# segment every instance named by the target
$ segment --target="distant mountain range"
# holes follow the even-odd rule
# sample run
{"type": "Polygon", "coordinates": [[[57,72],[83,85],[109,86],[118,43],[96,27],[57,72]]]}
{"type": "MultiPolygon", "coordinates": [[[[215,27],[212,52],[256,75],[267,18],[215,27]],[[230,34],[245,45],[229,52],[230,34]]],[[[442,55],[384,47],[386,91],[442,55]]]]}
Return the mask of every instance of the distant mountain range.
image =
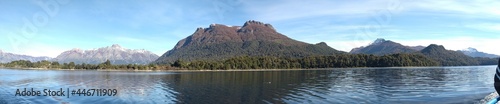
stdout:
{"type": "Polygon", "coordinates": [[[54,61],[57,61],[61,63],[65,63],[74,62],[78,64],[84,63],[89,64],[97,64],[105,62],[107,60],[111,60],[109,61],[113,64],[147,64],[157,59],[159,56],[149,51],[143,50],[144,49],[138,50],[133,50],[124,48],[117,44],[113,44],[115,45],[100,48],[92,50],[87,50],[73,49],[62,53],[55,58],[54,57],[54,61]]]}
{"type": "Polygon", "coordinates": [[[171,63],[177,60],[191,61],[196,60],[221,60],[238,56],[264,56],[287,57],[291,58],[318,55],[332,55],[342,53],[346,53],[329,47],[326,43],[322,42],[315,44],[310,44],[292,39],[276,31],[272,25],[252,20],[244,23],[244,26],[228,26],[220,24],[213,24],[206,28],[199,28],[191,35],[179,41],[172,50],[168,51],[155,61],[155,63],[171,63]]]}
{"type": "Polygon", "coordinates": [[[446,50],[444,46],[440,45],[432,44],[418,52],[420,52],[421,53],[428,57],[437,61],[442,65],[445,66],[455,66],[474,65],[480,65],[481,63],[476,59],[466,55],[460,52],[450,50],[446,50]]]}
{"type": "Polygon", "coordinates": [[[35,57],[26,55],[22,55],[10,53],[2,52],[4,51],[0,50],[0,63],[6,63],[17,60],[28,60],[33,62],[37,61],[46,60],[50,60],[53,58],[47,57],[35,57]]]}
{"type": "Polygon", "coordinates": [[[418,51],[421,48],[423,49],[423,47],[412,47],[402,45],[399,43],[394,42],[389,40],[384,40],[386,39],[379,38],[369,45],[365,47],[361,47],[352,49],[350,52],[350,53],[355,54],[365,54],[384,55],[400,53],[410,53],[418,51]]]}
{"type": "MultiPolygon", "coordinates": [[[[386,40],[382,38],[379,38],[369,45],[368,46],[364,46],[352,49],[349,53],[356,54],[367,54],[380,55],[384,55],[400,53],[411,53],[418,52],[422,50],[427,47],[421,46],[405,46],[399,43],[394,42],[389,40],[386,40]]],[[[500,56],[477,51],[475,48],[470,48],[463,50],[459,50],[459,52],[471,57],[481,57],[492,58],[496,58],[500,57],[500,56]]]]}
{"type": "Polygon", "coordinates": [[[459,50],[457,51],[461,52],[466,55],[473,57],[485,57],[492,58],[496,58],[500,57],[499,55],[492,54],[481,52],[474,48],[469,47],[469,48],[463,50],[459,50]]]}

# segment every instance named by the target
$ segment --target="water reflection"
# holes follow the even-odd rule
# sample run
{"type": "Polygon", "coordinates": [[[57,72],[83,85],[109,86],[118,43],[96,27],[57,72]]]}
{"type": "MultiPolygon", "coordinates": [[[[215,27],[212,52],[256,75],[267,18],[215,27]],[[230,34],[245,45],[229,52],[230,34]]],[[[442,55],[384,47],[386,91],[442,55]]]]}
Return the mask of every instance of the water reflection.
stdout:
{"type": "Polygon", "coordinates": [[[493,91],[492,80],[495,66],[483,66],[481,67],[407,68],[372,68],[350,69],[310,70],[270,71],[236,71],[214,72],[114,72],[92,71],[52,71],[22,70],[0,69],[0,103],[10,102],[31,103],[473,103],[493,91]],[[54,89],[62,88],[81,89],[99,88],[104,89],[116,89],[120,92],[115,96],[110,97],[96,96],[73,96],[69,98],[63,97],[13,97],[17,88],[54,89]]]}
{"type": "Polygon", "coordinates": [[[170,76],[165,76],[162,80],[168,83],[172,83],[172,89],[179,93],[175,97],[177,103],[199,103],[203,102],[208,103],[284,103],[289,100],[293,100],[299,102],[310,100],[303,97],[304,96],[309,96],[318,99],[326,99],[322,96],[317,96],[314,94],[328,90],[328,85],[324,82],[328,82],[330,78],[329,74],[333,71],[329,70],[313,70],[311,71],[258,71],[244,72],[240,71],[234,72],[198,72],[177,74],[170,76]],[[313,90],[308,90],[311,88],[318,88],[313,90]],[[297,93],[299,92],[305,92],[303,93],[297,93]]]}

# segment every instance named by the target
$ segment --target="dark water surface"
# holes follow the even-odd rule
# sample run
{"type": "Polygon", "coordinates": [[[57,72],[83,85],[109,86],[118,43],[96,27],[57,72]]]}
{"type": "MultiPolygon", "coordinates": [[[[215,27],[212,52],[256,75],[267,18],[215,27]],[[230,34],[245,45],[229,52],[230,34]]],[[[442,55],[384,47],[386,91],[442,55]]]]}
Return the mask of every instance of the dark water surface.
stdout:
{"type": "Polygon", "coordinates": [[[95,71],[68,71],[46,70],[26,70],[0,69],[0,103],[123,103],[201,103],[205,104],[222,103],[316,103],[428,103],[475,103],[493,91],[493,77],[495,70],[495,66],[471,66],[469,67],[434,67],[412,68],[374,68],[340,69],[304,70],[264,71],[230,71],[208,72],[117,72],[95,71]],[[49,89],[89,89],[93,88],[108,89],[117,89],[119,93],[115,96],[72,96],[68,97],[38,96],[31,96],[27,97],[15,96],[16,90],[25,88],[38,90],[49,89]]]}

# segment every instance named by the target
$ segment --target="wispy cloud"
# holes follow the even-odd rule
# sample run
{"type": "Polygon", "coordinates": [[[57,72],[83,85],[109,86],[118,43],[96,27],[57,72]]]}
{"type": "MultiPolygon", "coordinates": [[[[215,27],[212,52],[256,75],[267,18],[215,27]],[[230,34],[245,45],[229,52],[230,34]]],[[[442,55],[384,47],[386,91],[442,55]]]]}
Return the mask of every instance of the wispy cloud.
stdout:
{"type": "Polygon", "coordinates": [[[65,48],[61,48],[57,46],[44,44],[45,43],[34,42],[27,45],[26,45],[18,50],[12,51],[13,52],[8,51],[11,53],[26,55],[35,56],[37,57],[42,56],[46,56],[54,58],[61,53],[67,50],[63,49],[65,48]]]}
{"type": "MultiPolygon", "coordinates": [[[[154,0],[146,2],[129,0],[115,1],[92,1],[73,1],[69,4],[61,8],[58,16],[51,19],[46,27],[40,28],[38,37],[30,41],[39,45],[23,47],[23,51],[18,51],[25,54],[53,56],[63,51],[61,47],[68,48],[85,48],[89,49],[118,44],[134,49],[144,49],[152,51],[160,55],[173,47],[177,41],[192,34],[197,27],[206,27],[211,23],[218,23],[230,25],[240,25],[248,19],[252,19],[272,24],[278,31],[294,39],[310,43],[326,41],[331,47],[349,52],[352,48],[366,45],[378,38],[384,38],[410,45],[427,45],[433,43],[445,45],[448,49],[460,49],[472,47],[488,52],[495,53],[495,47],[483,44],[496,44],[494,38],[499,38],[500,26],[499,20],[500,12],[500,1],[494,0],[476,0],[472,1],[454,0],[354,0],[347,1],[339,0],[317,0],[311,1],[289,0],[256,0],[248,1],[238,0],[234,1],[220,0],[187,0],[183,1],[165,0],[154,0]],[[487,37],[492,39],[473,38],[469,39],[458,37],[487,37]],[[44,52],[34,50],[45,48],[44,52]]],[[[27,5],[20,2],[0,1],[0,7],[10,11],[0,11],[3,14],[13,14],[13,16],[1,15],[0,34],[18,30],[24,23],[18,18],[27,17],[31,18],[35,12],[42,11],[35,3],[27,5]]],[[[9,39],[3,38],[0,43],[7,43],[9,39]]],[[[11,44],[0,44],[0,46],[5,47],[11,44]]],[[[5,52],[13,49],[4,48],[5,52]]]]}
{"type": "Polygon", "coordinates": [[[479,30],[487,31],[498,32],[500,33],[500,23],[481,23],[477,24],[474,24],[466,25],[463,27],[471,28],[479,30]]]}
{"type": "Polygon", "coordinates": [[[309,2],[298,0],[283,0],[281,1],[271,1],[264,2],[260,1],[250,2],[245,2],[245,11],[256,19],[270,22],[277,21],[281,21],[301,19],[322,16],[353,16],[360,15],[365,16],[370,14],[368,13],[373,13],[378,9],[386,9],[388,2],[384,1],[365,1],[353,3],[353,2],[338,1],[328,0],[320,0],[309,2]]]}
{"type": "Polygon", "coordinates": [[[413,11],[417,10],[421,11],[422,10],[426,11],[425,10],[439,14],[447,14],[445,13],[452,14],[460,14],[463,16],[485,17],[498,16],[500,15],[500,5],[500,1],[496,0],[478,0],[470,1],[448,0],[418,0],[416,1],[409,1],[409,4],[407,8],[413,11]],[[463,15],[466,14],[468,15],[463,15]]]}

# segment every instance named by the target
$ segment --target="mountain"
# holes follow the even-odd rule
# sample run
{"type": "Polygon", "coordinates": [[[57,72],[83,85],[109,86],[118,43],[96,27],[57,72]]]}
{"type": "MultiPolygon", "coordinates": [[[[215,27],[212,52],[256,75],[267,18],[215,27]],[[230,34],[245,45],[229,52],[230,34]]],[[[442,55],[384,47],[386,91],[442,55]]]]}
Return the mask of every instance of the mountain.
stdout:
{"type": "Polygon", "coordinates": [[[212,24],[207,28],[197,28],[193,34],[179,41],[174,48],[168,51],[155,61],[155,63],[165,64],[173,62],[177,60],[191,61],[196,60],[222,60],[237,56],[265,56],[288,57],[292,58],[297,57],[302,57],[316,55],[332,55],[340,53],[346,53],[334,49],[330,47],[325,43],[323,42],[316,44],[310,44],[294,40],[276,31],[272,25],[252,20],[244,23],[244,26],[228,26],[220,24],[212,24]]]}
{"type": "Polygon", "coordinates": [[[91,50],[86,50],[74,49],[67,51],[64,52],[57,56],[54,60],[63,63],[75,62],[77,64],[85,63],[88,64],[97,64],[105,62],[106,60],[110,60],[112,64],[147,64],[157,59],[159,56],[149,51],[143,50],[145,49],[138,50],[134,50],[123,48],[119,45],[117,44],[113,44],[115,45],[100,48],[91,50]]]}
{"type": "MultiPolygon", "coordinates": [[[[380,55],[384,55],[400,53],[410,53],[418,51],[414,48],[408,47],[392,41],[379,38],[369,45],[365,47],[361,47],[352,49],[350,52],[350,53],[355,54],[369,54],[380,55]]],[[[416,48],[418,48],[417,46],[416,48]]]]}
{"type": "Polygon", "coordinates": [[[441,45],[432,44],[427,47],[421,50],[420,52],[426,56],[439,62],[441,65],[446,66],[459,66],[476,65],[480,65],[481,63],[476,59],[468,56],[460,52],[449,50],[447,50],[441,45]]]}
{"type": "Polygon", "coordinates": [[[496,58],[500,57],[499,55],[490,54],[478,51],[477,49],[469,47],[469,48],[463,50],[459,50],[459,52],[461,52],[465,54],[466,55],[473,57],[481,57],[492,58],[496,58]]]}
{"type": "Polygon", "coordinates": [[[408,47],[414,50],[419,51],[420,51],[424,49],[425,48],[427,47],[423,46],[419,46],[421,45],[417,46],[410,46],[408,47]]]}
{"type": "Polygon", "coordinates": [[[7,63],[12,61],[21,60],[27,60],[33,62],[45,60],[51,60],[51,58],[49,57],[35,57],[26,55],[22,55],[10,53],[2,52],[4,51],[0,50],[0,63],[7,63]]]}

